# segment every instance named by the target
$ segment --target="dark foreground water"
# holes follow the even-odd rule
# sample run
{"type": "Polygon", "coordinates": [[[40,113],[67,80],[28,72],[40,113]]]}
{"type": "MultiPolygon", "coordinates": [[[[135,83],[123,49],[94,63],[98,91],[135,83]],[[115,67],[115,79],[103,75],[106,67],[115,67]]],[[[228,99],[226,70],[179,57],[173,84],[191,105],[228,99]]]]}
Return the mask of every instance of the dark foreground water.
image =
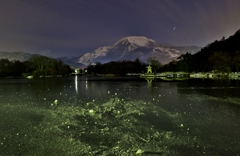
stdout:
{"type": "Polygon", "coordinates": [[[30,80],[24,79],[0,79],[0,155],[4,156],[21,155],[67,155],[71,156],[86,155],[104,155],[109,156],[116,155],[129,156],[133,155],[194,156],[198,155],[225,156],[240,156],[240,82],[219,82],[207,80],[178,82],[148,82],[143,80],[112,79],[78,77],[61,78],[35,79],[30,80]]]}

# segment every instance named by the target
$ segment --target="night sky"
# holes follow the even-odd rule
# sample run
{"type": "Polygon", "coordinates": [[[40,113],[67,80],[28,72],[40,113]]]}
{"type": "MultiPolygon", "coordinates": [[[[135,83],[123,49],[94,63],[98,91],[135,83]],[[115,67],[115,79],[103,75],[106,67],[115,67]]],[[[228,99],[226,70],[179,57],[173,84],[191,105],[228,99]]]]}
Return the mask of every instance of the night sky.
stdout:
{"type": "Polygon", "coordinates": [[[162,43],[167,43],[175,45],[194,45],[202,47],[216,40],[220,40],[223,36],[228,37],[240,29],[240,0],[0,0],[0,52],[13,52],[20,51],[30,53],[36,53],[52,57],[69,56],[79,56],[87,52],[91,52],[101,46],[111,45],[120,39],[127,36],[144,36],[162,43]]]}

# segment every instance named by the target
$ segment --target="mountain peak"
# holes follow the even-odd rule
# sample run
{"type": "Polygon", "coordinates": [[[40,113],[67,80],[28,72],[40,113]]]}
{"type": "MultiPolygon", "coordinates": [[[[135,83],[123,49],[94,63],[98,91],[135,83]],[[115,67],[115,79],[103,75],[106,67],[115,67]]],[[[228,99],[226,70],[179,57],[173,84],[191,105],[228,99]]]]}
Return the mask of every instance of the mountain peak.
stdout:
{"type": "Polygon", "coordinates": [[[144,36],[128,36],[130,37],[125,37],[118,40],[115,44],[111,46],[101,47],[93,51],[94,52],[87,53],[82,56],[76,60],[79,64],[80,63],[87,65],[90,63],[97,62],[106,63],[111,61],[126,60],[134,60],[137,58],[144,62],[150,57],[154,56],[157,57],[160,62],[164,64],[169,62],[174,59],[178,57],[182,54],[187,52],[193,52],[193,53],[199,50],[201,48],[195,47],[183,47],[179,46],[177,47],[165,44],[161,44],[156,41],[155,41],[144,36]]]}
{"type": "Polygon", "coordinates": [[[128,36],[130,37],[125,37],[121,39],[116,43],[115,44],[115,45],[120,44],[126,44],[128,43],[133,44],[137,46],[146,46],[146,45],[150,43],[148,42],[157,42],[151,39],[146,38],[148,37],[142,36],[128,36]]]}

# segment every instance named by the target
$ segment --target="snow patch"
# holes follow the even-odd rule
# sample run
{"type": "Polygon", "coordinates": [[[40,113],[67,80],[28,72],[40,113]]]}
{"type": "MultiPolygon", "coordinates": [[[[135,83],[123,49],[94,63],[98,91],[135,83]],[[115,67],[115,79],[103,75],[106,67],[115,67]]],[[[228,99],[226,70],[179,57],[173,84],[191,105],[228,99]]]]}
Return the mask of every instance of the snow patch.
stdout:
{"type": "Polygon", "coordinates": [[[153,42],[153,43],[157,42],[151,39],[149,39],[143,36],[129,36],[131,37],[126,37],[121,39],[113,45],[124,44],[128,43],[133,44],[137,46],[146,46],[150,43],[153,42]]]}

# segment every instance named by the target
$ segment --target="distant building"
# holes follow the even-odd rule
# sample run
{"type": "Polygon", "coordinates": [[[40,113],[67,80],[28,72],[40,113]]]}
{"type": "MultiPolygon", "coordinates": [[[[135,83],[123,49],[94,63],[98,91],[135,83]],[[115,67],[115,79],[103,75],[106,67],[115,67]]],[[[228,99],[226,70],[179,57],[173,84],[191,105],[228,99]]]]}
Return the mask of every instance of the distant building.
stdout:
{"type": "Polygon", "coordinates": [[[80,70],[81,72],[81,69],[79,68],[71,67],[72,72],[73,70],[72,74],[75,75],[81,74],[80,70]]]}

